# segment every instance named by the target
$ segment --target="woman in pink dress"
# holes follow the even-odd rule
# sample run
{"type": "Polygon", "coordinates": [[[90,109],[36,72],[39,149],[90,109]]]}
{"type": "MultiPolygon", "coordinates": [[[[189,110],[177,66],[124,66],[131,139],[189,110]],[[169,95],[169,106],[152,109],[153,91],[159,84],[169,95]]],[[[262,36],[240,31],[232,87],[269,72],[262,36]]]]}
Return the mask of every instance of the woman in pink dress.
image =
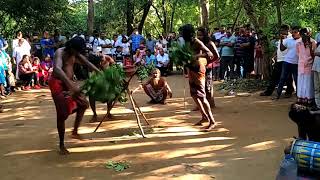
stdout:
{"type": "Polygon", "coordinates": [[[314,88],[312,72],[312,68],[314,56],[314,52],[316,48],[316,44],[315,40],[311,39],[308,30],[304,28],[300,30],[301,38],[302,36],[302,41],[298,42],[296,46],[297,50],[297,54],[299,58],[298,65],[298,76],[297,91],[298,103],[310,106],[314,105],[314,88]]]}

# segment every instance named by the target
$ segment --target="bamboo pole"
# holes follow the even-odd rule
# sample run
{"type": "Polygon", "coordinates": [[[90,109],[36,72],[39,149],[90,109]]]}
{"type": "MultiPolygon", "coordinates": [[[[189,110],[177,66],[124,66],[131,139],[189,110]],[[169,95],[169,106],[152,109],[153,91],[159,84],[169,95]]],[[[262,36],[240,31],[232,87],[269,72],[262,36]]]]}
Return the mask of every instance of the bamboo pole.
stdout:
{"type": "Polygon", "coordinates": [[[137,109],[132,96],[130,92],[128,92],[129,90],[127,92],[130,100],[131,102],[132,107],[136,117],[138,126],[140,130],[141,134],[143,138],[147,138],[146,137],[144,133],[143,128],[142,128],[139,116],[137,112],[137,109]]]}

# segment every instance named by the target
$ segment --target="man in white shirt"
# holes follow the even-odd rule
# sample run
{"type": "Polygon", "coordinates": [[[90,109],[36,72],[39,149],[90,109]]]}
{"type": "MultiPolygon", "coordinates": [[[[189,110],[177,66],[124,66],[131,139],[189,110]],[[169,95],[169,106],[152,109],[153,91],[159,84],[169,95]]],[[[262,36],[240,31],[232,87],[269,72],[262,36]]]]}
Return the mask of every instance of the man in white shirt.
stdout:
{"type": "Polygon", "coordinates": [[[112,56],[112,50],[111,52],[112,46],[112,41],[106,38],[106,34],[102,32],[100,35],[101,36],[102,46],[102,52],[105,56],[106,55],[112,56]]]}
{"type": "Polygon", "coordinates": [[[159,51],[159,53],[156,58],[157,60],[157,65],[156,65],[157,67],[160,71],[163,76],[167,76],[168,65],[170,60],[169,59],[169,55],[166,53],[165,53],[163,48],[160,48],[159,51]]]}
{"type": "Polygon", "coordinates": [[[93,33],[93,37],[92,35],[89,39],[89,42],[92,47],[92,50],[94,54],[98,53],[102,51],[102,46],[104,46],[104,41],[102,41],[102,38],[101,40],[100,35],[98,31],[96,29],[93,33]]]}
{"type": "Polygon", "coordinates": [[[297,42],[301,41],[301,37],[299,32],[300,28],[298,27],[293,27],[292,30],[292,37],[289,37],[284,40],[283,41],[283,36],[280,40],[280,49],[282,52],[287,50],[287,53],[285,54],[284,61],[282,66],[282,70],[280,80],[278,85],[277,94],[275,98],[275,99],[279,99],[282,93],[283,87],[286,81],[288,80],[289,76],[292,76],[295,82],[296,87],[297,87],[297,83],[298,65],[298,58],[299,60],[296,50],[296,46],[297,42]]]}
{"type": "MultiPolygon", "coordinates": [[[[261,96],[271,96],[275,88],[278,84],[281,76],[283,62],[285,58],[285,56],[288,50],[282,51],[280,49],[280,39],[279,39],[276,44],[277,48],[276,56],[275,59],[276,59],[273,68],[271,79],[267,88],[267,90],[266,90],[259,95],[261,96]]],[[[285,95],[288,97],[292,94],[294,90],[293,85],[293,81],[292,76],[289,76],[286,82],[287,87],[285,95]]],[[[282,25],[280,31],[280,36],[283,36],[283,38],[290,38],[293,36],[288,32],[289,30],[289,26],[287,25],[282,25]]]]}

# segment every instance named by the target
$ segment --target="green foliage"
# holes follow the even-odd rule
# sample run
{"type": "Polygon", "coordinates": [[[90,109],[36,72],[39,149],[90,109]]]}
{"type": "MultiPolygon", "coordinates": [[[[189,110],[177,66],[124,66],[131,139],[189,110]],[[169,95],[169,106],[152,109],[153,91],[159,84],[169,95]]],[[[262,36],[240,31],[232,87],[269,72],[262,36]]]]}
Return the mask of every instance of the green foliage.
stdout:
{"type": "Polygon", "coordinates": [[[107,69],[102,72],[96,73],[90,76],[88,80],[87,79],[81,89],[88,96],[94,97],[96,100],[104,103],[106,102],[110,102],[114,101],[117,96],[122,95],[122,97],[118,100],[122,102],[125,101],[126,97],[125,98],[125,93],[123,92],[125,75],[124,71],[122,67],[118,65],[112,65],[111,67],[107,69]]]}
{"type": "Polygon", "coordinates": [[[143,80],[147,79],[155,68],[155,65],[153,64],[148,64],[150,65],[139,66],[137,70],[137,73],[138,79],[142,81],[143,80]]]}
{"type": "Polygon", "coordinates": [[[105,165],[106,168],[108,169],[112,169],[118,172],[120,172],[124,170],[129,168],[130,166],[128,162],[124,161],[120,161],[116,162],[112,161],[108,161],[105,165]]]}
{"type": "Polygon", "coordinates": [[[173,60],[174,63],[179,66],[182,66],[190,64],[193,62],[193,52],[189,44],[182,45],[182,46],[177,43],[175,43],[170,49],[171,53],[170,54],[170,59],[173,60]]]}

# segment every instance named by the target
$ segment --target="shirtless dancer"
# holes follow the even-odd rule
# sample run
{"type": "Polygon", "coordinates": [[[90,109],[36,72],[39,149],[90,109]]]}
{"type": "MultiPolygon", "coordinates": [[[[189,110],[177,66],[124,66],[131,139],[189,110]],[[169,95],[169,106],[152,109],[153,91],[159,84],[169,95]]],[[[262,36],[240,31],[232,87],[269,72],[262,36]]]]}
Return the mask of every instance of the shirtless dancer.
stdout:
{"type": "Polygon", "coordinates": [[[73,81],[74,73],[74,64],[77,63],[83,64],[88,66],[88,68],[95,71],[100,71],[92,64],[82,55],[80,53],[84,51],[86,47],[85,41],[80,37],[74,37],[66,43],[65,47],[57,49],[55,53],[54,60],[54,67],[52,76],[49,81],[49,85],[54,102],[56,107],[57,119],[57,127],[59,135],[59,142],[60,154],[64,155],[69,153],[64,144],[65,122],[69,115],[76,112],[76,117],[72,134],[72,138],[80,138],[78,132],[78,128],[83,117],[85,111],[88,107],[88,103],[84,95],[80,91],[78,84],[73,81]]]}

